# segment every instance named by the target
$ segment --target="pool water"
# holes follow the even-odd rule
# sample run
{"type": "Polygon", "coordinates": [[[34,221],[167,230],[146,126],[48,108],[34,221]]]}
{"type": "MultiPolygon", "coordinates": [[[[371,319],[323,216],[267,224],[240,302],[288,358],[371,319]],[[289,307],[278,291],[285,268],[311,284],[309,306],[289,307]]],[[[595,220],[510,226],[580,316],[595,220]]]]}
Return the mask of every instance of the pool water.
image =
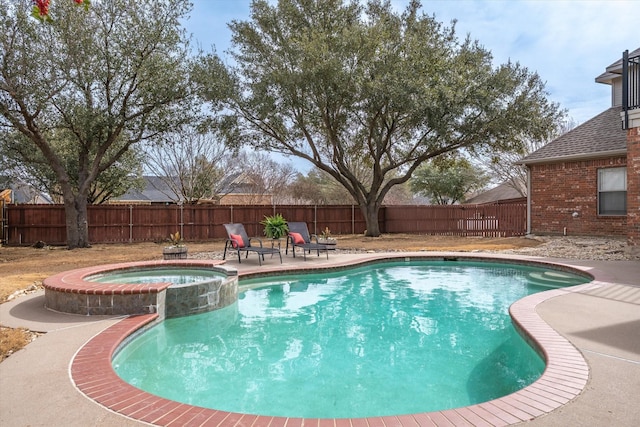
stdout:
{"type": "Polygon", "coordinates": [[[167,320],[132,341],[113,360],[114,369],[125,381],[154,394],[185,403],[227,411],[287,417],[324,418],[363,417],[406,414],[460,407],[493,399],[520,389],[536,380],[544,369],[544,362],[513,329],[507,309],[515,301],[529,294],[554,287],[586,283],[588,279],[568,273],[506,264],[443,262],[396,262],[372,265],[340,272],[279,277],[240,282],[245,289],[236,304],[210,313],[167,320]]]}
{"type": "Polygon", "coordinates": [[[219,277],[225,277],[222,273],[207,269],[200,268],[186,267],[169,268],[167,267],[152,267],[150,268],[134,268],[103,273],[91,276],[85,279],[87,281],[111,284],[124,283],[131,284],[170,283],[176,285],[181,285],[206,281],[219,277]]]}

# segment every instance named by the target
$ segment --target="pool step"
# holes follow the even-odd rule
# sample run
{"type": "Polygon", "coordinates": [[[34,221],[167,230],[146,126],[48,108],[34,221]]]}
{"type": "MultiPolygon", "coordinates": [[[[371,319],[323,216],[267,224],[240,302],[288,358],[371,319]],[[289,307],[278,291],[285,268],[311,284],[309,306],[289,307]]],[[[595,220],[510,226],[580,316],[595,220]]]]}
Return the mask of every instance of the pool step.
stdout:
{"type": "Polygon", "coordinates": [[[568,286],[575,284],[575,276],[561,272],[555,271],[546,271],[542,272],[532,272],[528,274],[529,282],[533,285],[551,288],[558,288],[568,286]]]}

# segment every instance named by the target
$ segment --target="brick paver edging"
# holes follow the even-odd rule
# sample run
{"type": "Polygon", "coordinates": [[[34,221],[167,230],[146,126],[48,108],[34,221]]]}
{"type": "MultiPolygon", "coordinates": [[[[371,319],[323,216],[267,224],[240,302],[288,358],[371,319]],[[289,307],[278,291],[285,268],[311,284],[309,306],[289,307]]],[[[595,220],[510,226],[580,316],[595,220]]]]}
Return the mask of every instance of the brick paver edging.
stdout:
{"type": "Polygon", "coordinates": [[[199,407],[168,400],[143,391],[121,380],[112,368],[111,361],[120,345],[131,335],[151,326],[158,320],[158,315],[152,314],[128,317],[96,336],[78,351],[71,364],[71,376],[79,390],[104,407],[130,418],[160,426],[281,427],[374,427],[471,426],[504,426],[529,420],[548,413],[564,405],[581,393],[589,378],[589,368],[581,353],[569,342],[541,319],[534,310],[536,306],[546,300],[557,296],[605,285],[601,282],[594,281],[587,284],[543,292],[526,297],[512,304],[510,311],[514,324],[519,331],[545,359],[546,367],[541,377],[529,386],[506,396],[486,402],[465,407],[446,410],[408,415],[345,419],[310,419],[249,415],[199,407]]]}
{"type": "Polygon", "coordinates": [[[43,282],[44,289],[64,293],[70,293],[96,295],[120,295],[135,294],[158,293],[170,286],[170,283],[128,284],[111,284],[95,282],[91,282],[84,280],[89,276],[122,270],[127,270],[135,268],[169,267],[174,266],[204,268],[209,268],[220,265],[224,261],[186,260],[173,260],[167,261],[160,260],[156,261],[146,261],[92,266],[63,272],[46,278],[43,282]]]}

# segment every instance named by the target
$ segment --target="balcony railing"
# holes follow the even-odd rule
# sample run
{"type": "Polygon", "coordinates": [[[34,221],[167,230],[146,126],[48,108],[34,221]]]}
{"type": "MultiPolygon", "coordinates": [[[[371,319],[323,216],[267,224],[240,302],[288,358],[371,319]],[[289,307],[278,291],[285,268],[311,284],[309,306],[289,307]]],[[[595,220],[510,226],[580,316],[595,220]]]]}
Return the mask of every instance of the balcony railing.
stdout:
{"type": "Polygon", "coordinates": [[[626,49],[623,53],[622,66],[623,64],[622,87],[622,105],[624,113],[624,118],[623,125],[624,129],[628,129],[629,125],[629,111],[635,109],[640,108],[640,55],[629,57],[629,53],[626,49]]]}

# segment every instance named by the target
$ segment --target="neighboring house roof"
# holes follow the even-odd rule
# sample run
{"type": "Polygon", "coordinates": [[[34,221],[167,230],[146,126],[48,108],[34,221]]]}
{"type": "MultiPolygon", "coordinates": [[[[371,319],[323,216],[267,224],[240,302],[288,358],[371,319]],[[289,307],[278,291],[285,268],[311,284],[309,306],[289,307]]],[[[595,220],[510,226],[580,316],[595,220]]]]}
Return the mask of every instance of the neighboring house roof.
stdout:
{"type": "Polygon", "coordinates": [[[505,182],[495,187],[465,201],[464,204],[482,204],[496,202],[496,201],[512,199],[523,198],[522,194],[515,189],[511,184],[505,182]]]}
{"type": "Polygon", "coordinates": [[[220,186],[222,194],[230,194],[234,193],[239,194],[248,194],[253,193],[256,185],[253,179],[245,172],[236,172],[238,173],[233,173],[225,177],[222,181],[220,186]]]}
{"type": "Polygon", "coordinates": [[[128,201],[141,201],[153,203],[172,203],[176,201],[170,198],[167,194],[173,194],[173,192],[170,188],[160,177],[154,176],[144,176],[145,183],[145,187],[142,191],[134,190],[130,190],[118,197],[112,200],[121,202],[128,201]]]}
{"type": "Polygon", "coordinates": [[[594,158],[615,155],[625,155],[627,144],[627,132],[621,127],[621,107],[612,107],[566,133],[519,161],[518,164],[546,163],[557,161],[587,158],[594,158]]]}
{"type": "Polygon", "coordinates": [[[39,191],[30,185],[21,181],[10,183],[9,188],[2,192],[2,197],[7,203],[24,204],[49,204],[53,203],[50,197],[46,194],[39,191]]]}
{"type": "MultiPolygon", "coordinates": [[[[172,198],[168,196],[174,194],[170,187],[161,177],[155,176],[143,176],[145,183],[145,187],[142,191],[136,190],[130,190],[118,197],[113,199],[113,202],[119,203],[130,202],[157,203],[175,203],[179,197],[177,195],[172,198]]],[[[239,173],[231,175],[224,180],[222,186],[222,194],[241,194],[245,196],[254,193],[254,185],[246,173],[239,173]]]]}
{"type": "MultiPolygon", "coordinates": [[[[597,77],[596,77],[595,81],[599,83],[611,84],[612,80],[622,75],[622,55],[619,59],[607,67],[605,72],[597,77]]],[[[629,53],[629,59],[640,55],[640,48],[638,48],[633,51],[629,53]]]]}

